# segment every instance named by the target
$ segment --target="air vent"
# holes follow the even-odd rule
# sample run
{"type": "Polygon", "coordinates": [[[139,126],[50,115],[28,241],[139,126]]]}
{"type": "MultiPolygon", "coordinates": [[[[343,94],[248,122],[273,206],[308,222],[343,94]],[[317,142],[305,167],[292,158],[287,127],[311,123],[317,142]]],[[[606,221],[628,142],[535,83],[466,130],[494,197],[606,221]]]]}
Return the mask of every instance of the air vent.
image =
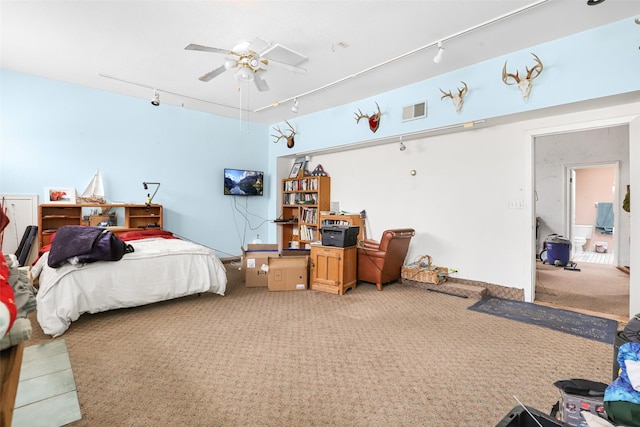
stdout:
{"type": "Polygon", "coordinates": [[[403,107],[403,113],[402,120],[405,121],[421,118],[427,117],[427,105],[426,101],[420,103],[403,107]]]}

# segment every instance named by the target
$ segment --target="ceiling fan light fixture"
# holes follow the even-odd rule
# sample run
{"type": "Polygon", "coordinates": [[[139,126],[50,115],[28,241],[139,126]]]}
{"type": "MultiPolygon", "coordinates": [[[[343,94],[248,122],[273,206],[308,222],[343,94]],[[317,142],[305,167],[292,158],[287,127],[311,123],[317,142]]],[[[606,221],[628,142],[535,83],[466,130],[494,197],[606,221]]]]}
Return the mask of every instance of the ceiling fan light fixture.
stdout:
{"type": "Polygon", "coordinates": [[[299,102],[297,98],[294,98],[294,103],[292,107],[291,106],[291,111],[294,113],[298,113],[299,109],[299,102]]]}
{"type": "Polygon", "coordinates": [[[249,69],[245,67],[240,67],[240,68],[236,74],[235,73],[235,78],[240,81],[247,82],[253,81],[254,80],[254,76],[253,72],[249,69]]]}
{"type": "Polygon", "coordinates": [[[224,63],[224,67],[227,71],[234,68],[236,66],[236,62],[235,60],[231,58],[227,58],[224,63]]]}
{"type": "Polygon", "coordinates": [[[159,94],[157,90],[155,88],[154,90],[154,94],[152,99],[151,100],[151,104],[154,106],[159,106],[160,104],[159,94]]]}
{"type": "Polygon", "coordinates": [[[438,50],[433,60],[436,63],[440,63],[441,61],[445,50],[442,45],[442,41],[439,41],[438,44],[438,50]]]}

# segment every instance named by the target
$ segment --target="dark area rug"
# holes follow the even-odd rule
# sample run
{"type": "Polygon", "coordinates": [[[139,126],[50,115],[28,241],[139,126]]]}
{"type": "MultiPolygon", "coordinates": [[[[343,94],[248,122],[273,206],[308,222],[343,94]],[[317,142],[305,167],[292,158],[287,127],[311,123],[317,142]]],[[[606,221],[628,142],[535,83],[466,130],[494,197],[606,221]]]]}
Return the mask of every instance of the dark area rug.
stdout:
{"type": "Polygon", "coordinates": [[[491,297],[485,297],[469,307],[469,310],[490,314],[509,319],[540,326],[582,337],[605,343],[613,343],[617,331],[618,325],[617,321],[565,310],[552,308],[531,303],[491,297]]]}

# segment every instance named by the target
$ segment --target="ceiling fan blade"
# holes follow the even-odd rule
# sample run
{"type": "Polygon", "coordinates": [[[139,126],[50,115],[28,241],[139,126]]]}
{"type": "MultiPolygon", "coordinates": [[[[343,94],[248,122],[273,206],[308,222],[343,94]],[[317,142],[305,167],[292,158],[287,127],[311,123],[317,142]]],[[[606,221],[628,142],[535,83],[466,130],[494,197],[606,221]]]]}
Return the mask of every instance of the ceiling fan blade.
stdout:
{"type": "Polygon", "coordinates": [[[258,37],[250,43],[247,48],[247,50],[254,52],[260,55],[261,55],[262,50],[263,51],[271,46],[271,42],[265,39],[258,37]]]}
{"type": "Polygon", "coordinates": [[[211,80],[217,76],[223,73],[226,69],[224,65],[221,66],[207,73],[200,77],[198,79],[204,82],[207,82],[211,80]]]}
{"type": "Polygon", "coordinates": [[[210,52],[226,54],[232,54],[234,53],[229,51],[229,50],[212,47],[205,46],[203,45],[194,44],[190,44],[185,47],[185,50],[192,50],[210,52]]]}
{"type": "Polygon", "coordinates": [[[304,55],[278,43],[271,45],[265,50],[260,55],[267,58],[267,59],[276,61],[292,66],[298,66],[309,59],[304,55]]]}
{"type": "Polygon", "coordinates": [[[268,65],[274,65],[288,70],[294,72],[302,74],[305,74],[307,70],[303,68],[291,65],[274,60],[270,59],[268,59],[268,65]]]}
{"type": "Polygon", "coordinates": [[[254,82],[258,91],[262,91],[261,92],[270,90],[266,82],[262,77],[257,74],[254,77],[254,82]]]}

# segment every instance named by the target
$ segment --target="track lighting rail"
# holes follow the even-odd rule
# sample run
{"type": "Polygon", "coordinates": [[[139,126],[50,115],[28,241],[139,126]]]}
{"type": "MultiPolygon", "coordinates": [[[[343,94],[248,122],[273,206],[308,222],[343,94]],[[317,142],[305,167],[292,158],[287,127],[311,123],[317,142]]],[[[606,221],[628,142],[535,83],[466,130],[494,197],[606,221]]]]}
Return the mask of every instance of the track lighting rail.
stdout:
{"type": "Polygon", "coordinates": [[[262,111],[296,99],[304,97],[331,87],[352,79],[361,75],[409,56],[434,46],[440,46],[445,42],[493,24],[529,10],[548,2],[552,0],[539,0],[530,4],[481,23],[419,47],[410,51],[378,64],[372,66],[361,71],[342,78],[317,88],[253,110],[254,113],[262,111]]]}

